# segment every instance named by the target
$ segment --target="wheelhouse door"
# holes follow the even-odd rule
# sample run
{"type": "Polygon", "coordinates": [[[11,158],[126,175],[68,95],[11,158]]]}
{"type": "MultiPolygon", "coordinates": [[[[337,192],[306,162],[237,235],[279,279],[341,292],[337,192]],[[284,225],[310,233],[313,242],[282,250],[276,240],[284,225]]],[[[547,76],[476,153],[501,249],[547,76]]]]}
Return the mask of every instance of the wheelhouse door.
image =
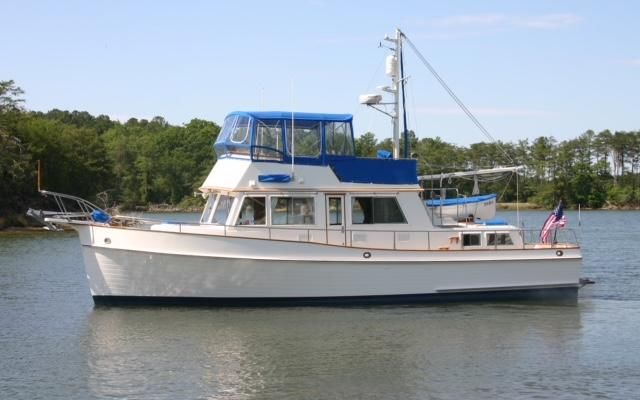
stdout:
{"type": "Polygon", "coordinates": [[[345,215],[345,199],[344,195],[326,195],[326,203],[327,243],[333,245],[344,246],[346,242],[345,215]]]}

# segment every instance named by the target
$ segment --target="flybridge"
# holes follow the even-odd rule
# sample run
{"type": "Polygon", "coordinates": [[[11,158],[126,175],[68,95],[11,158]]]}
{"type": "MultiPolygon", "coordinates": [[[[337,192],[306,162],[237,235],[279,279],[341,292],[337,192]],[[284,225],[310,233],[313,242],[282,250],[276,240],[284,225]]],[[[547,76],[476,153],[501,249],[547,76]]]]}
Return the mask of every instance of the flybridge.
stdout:
{"type": "Polygon", "coordinates": [[[417,184],[417,160],[399,160],[368,158],[359,158],[355,156],[355,146],[352,125],[352,114],[293,113],[289,112],[243,112],[237,111],[229,114],[225,119],[222,129],[214,146],[218,158],[240,158],[258,162],[270,162],[297,165],[329,166],[341,182],[388,184],[417,184]]]}

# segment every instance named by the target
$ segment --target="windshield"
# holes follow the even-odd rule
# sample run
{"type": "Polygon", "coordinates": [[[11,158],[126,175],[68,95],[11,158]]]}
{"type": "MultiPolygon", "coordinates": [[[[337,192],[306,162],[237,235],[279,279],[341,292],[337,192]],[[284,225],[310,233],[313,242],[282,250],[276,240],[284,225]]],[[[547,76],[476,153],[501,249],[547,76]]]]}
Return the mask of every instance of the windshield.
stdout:
{"type": "Polygon", "coordinates": [[[247,116],[229,115],[225,121],[214,146],[217,156],[220,157],[227,155],[240,155],[245,156],[249,155],[251,140],[251,119],[247,116]]]}
{"type": "Polygon", "coordinates": [[[202,214],[200,221],[200,223],[209,223],[209,220],[215,204],[216,196],[215,194],[208,195],[208,199],[202,214]]]}
{"type": "Polygon", "coordinates": [[[213,218],[211,222],[215,224],[225,224],[234,199],[233,197],[225,195],[219,195],[213,218]]]}

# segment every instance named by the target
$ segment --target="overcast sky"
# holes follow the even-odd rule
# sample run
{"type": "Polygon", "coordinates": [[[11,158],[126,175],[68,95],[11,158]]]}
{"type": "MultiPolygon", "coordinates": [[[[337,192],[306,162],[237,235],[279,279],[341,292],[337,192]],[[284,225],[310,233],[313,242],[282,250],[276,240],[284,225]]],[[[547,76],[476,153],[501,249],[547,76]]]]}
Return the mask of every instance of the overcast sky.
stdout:
{"type": "MultiPolygon", "coordinates": [[[[151,1],[0,1],[0,80],[13,79],[25,92],[27,109],[45,111],[55,108],[105,114],[118,119],[163,117],[173,124],[183,124],[195,117],[220,122],[232,110],[287,110],[354,114],[356,135],[372,130],[380,140],[391,136],[391,124],[386,116],[358,104],[358,94],[376,92],[376,86],[389,84],[382,65],[388,51],[377,46],[384,36],[400,27],[495,138],[507,142],[545,135],[562,140],[576,137],[587,130],[640,130],[640,2],[620,1],[350,1],[310,0],[286,1],[171,2],[151,1]]],[[[411,51],[406,48],[407,100],[409,126],[420,138],[440,136],[445,141],[463,145],[487,140],[463,114],[411,51]]]]}

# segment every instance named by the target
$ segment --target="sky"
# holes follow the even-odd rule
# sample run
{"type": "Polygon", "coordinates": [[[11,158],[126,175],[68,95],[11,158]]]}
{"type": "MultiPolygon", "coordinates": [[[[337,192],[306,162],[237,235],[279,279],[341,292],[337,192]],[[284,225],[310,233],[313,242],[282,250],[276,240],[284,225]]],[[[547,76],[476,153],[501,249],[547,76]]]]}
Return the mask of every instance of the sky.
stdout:
{"type": "MultiPolygon", "coordinates": [[[[553,135],[559,141],[576,138],[587,130],[640,130],[640,1],[426,1],[337,1],[329,0],[263,1],[18,1],[0,0],[0,80],[13,80],[25,91],[26,109],[46,112],[52,109],[77,110],[118,119],[163,117],[173,124],[184,124],[197,117],[221,124],[226,114],[235,110],[267,110],[353,114],[356,137],[371,130],[380,141],[392,135],[390,118],[357,102],[359,94],[376,93],[376,87],[390,84],[384,72],[384,59],[390,52],[378,45],[399,27],[495,139],[508,142],[553,135]]],[[[438,137],[450,143],[465,145],[488,140],[455,104],[411,50],[405,46],[408,128],[414,130],[419,138],[438,137]]]]}

